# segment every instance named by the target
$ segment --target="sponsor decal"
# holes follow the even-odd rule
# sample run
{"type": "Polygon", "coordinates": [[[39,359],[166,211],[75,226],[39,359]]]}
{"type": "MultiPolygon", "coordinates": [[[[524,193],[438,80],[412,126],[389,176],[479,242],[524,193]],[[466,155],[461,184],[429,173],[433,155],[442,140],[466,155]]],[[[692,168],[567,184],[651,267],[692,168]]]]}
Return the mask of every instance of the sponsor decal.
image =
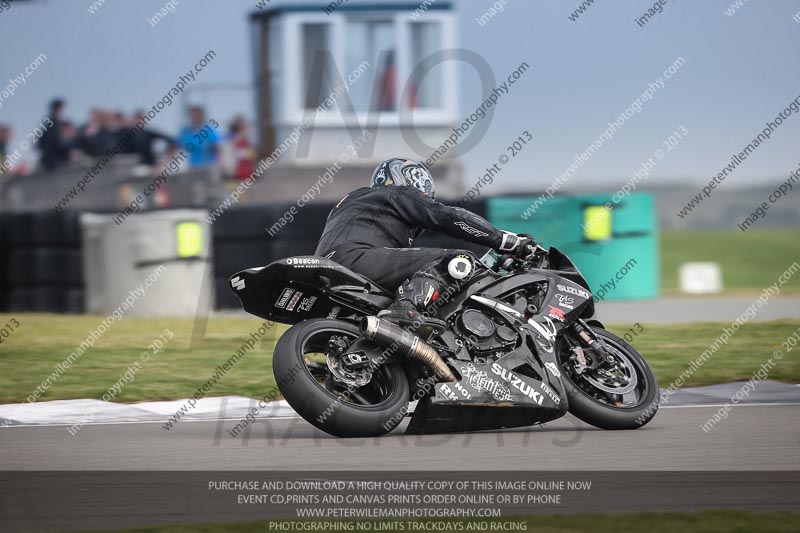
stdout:
{"type": "Polygon", "coordinates": [[[567,293],[573,294],[581,297],[587,299],[591,298],[590,293],[582,289],[570,286],[566,286],[561,284],[557,284],[557,289],[562,292],[567,293]]]}
{"type": "Polygon", "coordinates": [[[555,377],[559,378],[562,376],[561,375],[560,371],[555,363],[547,361],[544,365],[549,372],[555,377]]]}
{"type": "Polygon", "coordinates": [[[294,294],[289,302],[286,307],[287,312],[288,311],[292,311],[301,297],[303,293],[298,291],[294,294]]]}
{"type": "Polygon", "coordinates": [[[531,399],[539,405],[542,405],[543,397],[540,393],[533,389],[533,387],[526,382],[522,380],[520,376],[511,371],[504,368],[497,363],[492,363],[491,368],[494,373],[498,375],[512,386],[531,399]]]}
{"type": "Polygon", "coordinates": [[[564,322],[565,319],[563,310],[557,307],[551,306],[553,305],[548,305],[550,310],[548,316],[557,320],[564,322]]]}
{"type": "Polygon", "coordinates": [[[458,382],[457,381],[454,385],[455,389],[463,395],[468,400],[472,398],[472,396],[465,387],[458,382]]]}
{"type": "Polygon", "coordinates": [[[570,310],[574,309],[573,305],[574,301],[574,297],[563,294],[558,293],[555,295],[559,302],[559,306],[565,309],[570,309],[570,310]]]}
{"type": "Polygon", "coordinates": [[[244,279],[239,276],[235,276],[237,277],[230,279],[232,287],[236,289],[237,291],[241,290],[245,288],[245,283],[244,279]]]}
{"type": "Polygon", "coordinates": [[[513,397],[508,387],[499,381],[488,376],[488,372],[484,371],[478,371],[471,362],[461,367],[461,372],[468,384],[476,390],[489,392],[496,401],[513,401],[513,397]]]}
{"type": "Polygon", "coordinates": [[[449,400],[454,401],[458,401],[459,397],[450,388],[447,384],[442,384],[439,389],[442,394],[449,400]]]}
{"type": "Polygon", "coordinates": [[[298,308],[298,312],[301,311],[310,311],[317,299],[316,295],[311,297],[307,297],[302,300],[298,308]]]}
{"type": "Polygon", "coordinates": [[[462,221],[459,221],[454,224],[459,227],[464,231],[469,234],[479,237],[488,236],[488,233],[482,231],[478,229],[473,227],[466,223],[462,221]]]}
{"type": "Polygon", "coordinates": [[[560,399],[558,395],[546,384],[542,382],[540,383],[540,387],[551,400],[556,404],[560,404],[560,399]]]}
{"type": "Polygon", "coordinates": [[[294,289],[288,288],[284,288],[280,296],[277,300],[274,305],[277,308],[284,308],[289,299],[294,292],[294,289]]]}
{"type": "Polygon", "coordinates": [[[319,258],[297,257],[293,258],[286,258],[286,264],[303,268],[304,267],[319,266],[320,262],[319,258]]]}

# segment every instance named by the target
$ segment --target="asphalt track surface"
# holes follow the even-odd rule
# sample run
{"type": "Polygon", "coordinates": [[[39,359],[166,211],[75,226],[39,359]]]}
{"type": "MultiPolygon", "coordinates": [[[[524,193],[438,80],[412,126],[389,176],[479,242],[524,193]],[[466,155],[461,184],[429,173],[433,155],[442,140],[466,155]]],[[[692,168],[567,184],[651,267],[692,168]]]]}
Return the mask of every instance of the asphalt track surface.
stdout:
{"type": "Polygon", "coordinates": [[[299,417],[257,420],[250,435],[233,437],[227,433],[239,420],[183,421],[167,432],[161,422],[89,425],[72,438],[64,426],[32,426],[5,428],[0,435],[0,531],[113,529],[149,525],[296,519],[296,506],[279,504],[240,506],[235,493],[217,493],[207,488],[212,479],[274,479],[282,474],[296,480],[391,479],[457,480],[462,479],[592,479],[591,491],[565,494],[565,502],[553,505],[517,504],[504,506],[503,517],[543,513],[598,513],[732,509],[800,511],[800,404],[759,403],[735,406],[709,433],[700,428],[721,407],[698,405],[662,408],[651,423],[639,430],[613,432],[591,428],[569,416],[539,427],[465,434],[405,436],[400,429],[385,437],[370,439],[338,439],[321,433],[299,417]]]}
{"type": "Polygon", "coordinates": [[[8,428],[0,432],[0,470],[396,470],[555,470],[564,471],[709,470],[800,471],[800,405],[753,404],[735,406],[722,421],[707,433],[700,427],[719,410],[720,406],[686,406],[661,409],[648,426],[634,431],[603,431],[586,425],[569,416],[542,426],[501,431],[442,435],[406,436],[402,432],[405,426],[385,437],[368,439],[338,439],[320,432],[300,418],[260,419],[247,431],[233,438],[228,432],[239,420],[181,422],[167,432],[160,423],[107,424],[86,426],[75,437],[69,435],[65,426],[24,427],[8,428]]]}

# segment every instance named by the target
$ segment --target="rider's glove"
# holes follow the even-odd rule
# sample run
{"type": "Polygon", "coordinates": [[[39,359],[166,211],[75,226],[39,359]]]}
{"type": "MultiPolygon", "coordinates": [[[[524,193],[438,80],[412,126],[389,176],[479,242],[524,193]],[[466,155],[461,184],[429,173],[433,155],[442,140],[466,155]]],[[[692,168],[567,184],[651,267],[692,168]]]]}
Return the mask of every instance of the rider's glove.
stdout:
{"type": "Polygon", "coordinates": [[[533,254],[537,246],[536,242],[532,236],[528,234],[515,234],[503,231],[503,236],[499,251],[509,253],[517,257],[526,258],[533,254]]]}

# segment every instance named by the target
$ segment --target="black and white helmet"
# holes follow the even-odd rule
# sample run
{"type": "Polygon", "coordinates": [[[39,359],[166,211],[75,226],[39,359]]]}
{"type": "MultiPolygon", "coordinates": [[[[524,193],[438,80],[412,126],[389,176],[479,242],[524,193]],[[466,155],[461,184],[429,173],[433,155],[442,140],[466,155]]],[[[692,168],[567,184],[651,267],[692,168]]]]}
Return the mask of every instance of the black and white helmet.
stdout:
{"type": "Polygon", "coordinates": [[[385,186],[412,186],[419,190],[423,193],[433,198],[435,194],[435,187],[433,178],[429,171],[420,163],[411,159],[392,158],[384,161],[377,166],[374,171],[372,176],[370,186],[374,188],[385,186]]]}

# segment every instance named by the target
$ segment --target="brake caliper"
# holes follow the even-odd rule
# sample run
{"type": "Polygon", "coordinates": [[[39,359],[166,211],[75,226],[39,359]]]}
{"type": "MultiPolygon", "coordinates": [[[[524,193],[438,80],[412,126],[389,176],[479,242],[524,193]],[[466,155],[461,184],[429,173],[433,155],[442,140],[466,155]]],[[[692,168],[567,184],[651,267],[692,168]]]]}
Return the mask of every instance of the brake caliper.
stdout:
{"type": "Polygon", "coordinates": [[[337,336],[329,338],[327,349],[326,360],[329,371],[336,381],[352,386],[360,387],[367,384],[372,379],[372,372],[369,357],[361,351],[357,351],[346,353],[350,345],[346,340],[337,336]]]}
{"type": "Polygon", "coordinates": [[[580,346],[572,346],[572,351],[575,355],[570,359],[577,361],[574,368],[577,374],[582,374],[587,367],[586,360],[583,350],[580,346]]]}
{"type": "Polygon", "coordinates": [[[349,343],[346,340],[339,336],[334,335],[329,338],[327,347],[326,349],[326,353],[332,355],[341,355],[349,347],[349,343]]]}

